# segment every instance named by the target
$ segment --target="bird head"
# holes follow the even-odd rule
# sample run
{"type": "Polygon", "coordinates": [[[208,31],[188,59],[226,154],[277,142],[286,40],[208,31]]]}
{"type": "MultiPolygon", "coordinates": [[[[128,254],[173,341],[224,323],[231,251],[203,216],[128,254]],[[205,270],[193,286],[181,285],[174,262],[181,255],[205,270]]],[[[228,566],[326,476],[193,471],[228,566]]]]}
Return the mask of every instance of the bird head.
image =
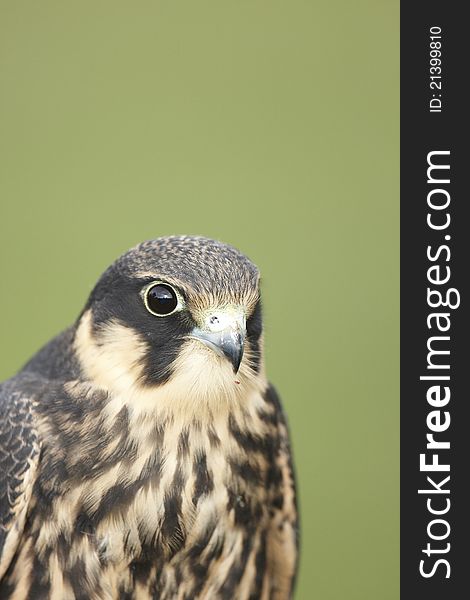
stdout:
{"type": "Polygon", "coordinates": [[[237,386],[245,388],[257,380],[262,370],[262,327],[258,269],[249,259],[231,246],[204,237],[172,236],[144,242],[121,256],[102,276],[95,287],[78,322],[75,346],[83,370],[89,378],[112,391],[166,390],[173,395],[193,395],[201,397],[235,394],[237,386]]]}

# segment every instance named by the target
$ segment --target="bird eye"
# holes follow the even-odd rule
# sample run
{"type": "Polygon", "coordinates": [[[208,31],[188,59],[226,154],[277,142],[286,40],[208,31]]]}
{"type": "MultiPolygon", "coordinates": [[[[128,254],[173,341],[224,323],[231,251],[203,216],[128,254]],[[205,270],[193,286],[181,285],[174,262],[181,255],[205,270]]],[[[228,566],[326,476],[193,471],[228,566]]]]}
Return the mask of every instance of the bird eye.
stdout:
{"type": "Polygon", "coordinates": [[[177,309],[179,302],[178,296],[175,290],[167,284],[158,283],[148,288],[145,293],[144,299],[147,310],[153,314],[159,316],[166,316],[172,314],[177,309]]]}

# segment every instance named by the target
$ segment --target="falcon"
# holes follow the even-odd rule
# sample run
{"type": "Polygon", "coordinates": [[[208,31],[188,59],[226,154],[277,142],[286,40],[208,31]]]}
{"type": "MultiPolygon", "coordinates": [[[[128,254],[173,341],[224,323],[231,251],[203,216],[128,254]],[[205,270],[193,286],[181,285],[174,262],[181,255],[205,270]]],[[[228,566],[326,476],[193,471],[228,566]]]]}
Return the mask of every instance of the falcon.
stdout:
{"type": "Polygon", "coordinates": [[[75,324],[53,339],[34,356],[18,374],[0,386],[0,599],[121,600],[285,600],[292,597],[297,561],[298,526],[295,487],[288,432],[279,397],[266,378],[263,357],[263,336],[258,269],[249,259],[229,245],[202,237],[172,236],[144,242],[121,256],[100,278],[75,324]]]}

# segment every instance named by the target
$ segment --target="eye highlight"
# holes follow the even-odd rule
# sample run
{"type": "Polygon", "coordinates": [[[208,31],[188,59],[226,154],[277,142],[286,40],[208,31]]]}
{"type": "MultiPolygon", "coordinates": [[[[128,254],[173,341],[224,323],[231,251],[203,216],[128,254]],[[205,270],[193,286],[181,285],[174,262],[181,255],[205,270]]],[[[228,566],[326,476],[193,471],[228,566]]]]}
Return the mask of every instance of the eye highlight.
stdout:
{"type": "Polygon", "coordinates": [[[176,290],[168,284],[161,282],[154,282],[145,288],[143,296],[145,305],[148,311],[154,315],[162,317],[170,315],[182,308],[182,300],[176,290]]]}

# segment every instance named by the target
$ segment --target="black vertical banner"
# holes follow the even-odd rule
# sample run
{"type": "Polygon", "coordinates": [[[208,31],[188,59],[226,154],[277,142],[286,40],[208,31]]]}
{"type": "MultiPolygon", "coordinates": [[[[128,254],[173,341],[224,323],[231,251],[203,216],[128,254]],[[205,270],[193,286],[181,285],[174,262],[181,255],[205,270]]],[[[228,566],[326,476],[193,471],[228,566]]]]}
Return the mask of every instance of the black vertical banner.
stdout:
{"type": "Polygon", "coordinates": [[[468,109],[469,101],[464,90],[469,69],[468,22],[464,16],[465,3],[421,0],[401,3],[401,600],[470,598],[470,399],[469,395],[470,365],[469,329],[470,197],[467,189],[470,170],[468,144],[469,125],[468,109]]]}

